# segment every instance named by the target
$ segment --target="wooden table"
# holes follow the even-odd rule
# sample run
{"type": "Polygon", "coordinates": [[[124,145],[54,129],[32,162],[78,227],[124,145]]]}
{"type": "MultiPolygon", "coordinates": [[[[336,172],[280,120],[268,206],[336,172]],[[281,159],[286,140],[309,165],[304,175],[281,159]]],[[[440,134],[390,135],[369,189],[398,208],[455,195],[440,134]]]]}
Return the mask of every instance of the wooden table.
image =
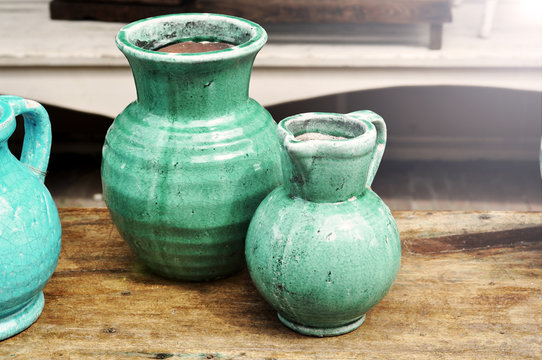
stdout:
{"type": "Polygon", "coordinates": [[[397,280],[384,300],[369,312],[365,323],[357,331],[338,337],[321,339],[301,336],[282,325],[254,288],[246,271],[221,281],[206,283],[185,283],[169,281],[150,274],[120,238],[105,209],[60,209],[63,228],[63,247],[58,267],[45,290],[45,308],[39,320],[26,331],[0,343],[0,359],[269,359],[422,359],[542,359],[542,213],[493,212],[487,213],[443,212],[395,212],[403,243],[402,266],[397,280]]]}

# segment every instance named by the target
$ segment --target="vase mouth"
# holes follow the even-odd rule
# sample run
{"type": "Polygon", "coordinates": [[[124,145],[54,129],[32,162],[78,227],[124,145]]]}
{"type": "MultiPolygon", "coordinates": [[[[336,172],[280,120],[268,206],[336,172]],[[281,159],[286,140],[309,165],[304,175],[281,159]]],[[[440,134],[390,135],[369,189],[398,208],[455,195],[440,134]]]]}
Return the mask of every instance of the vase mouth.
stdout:
{"type": "Polygon", "coordinates": [[[10,105],[2,100],[0,96],[0,142],[4,142],[11,136],[15,129],[16,124],[14,120],[14,112],[10,105]]]}
{"type": "Polygon", "coordinates": [[[300,114],[289,117],[283,120],[279,123],[278,130],[279,138],[288,151],[293,151],[310,156],[317,152],[319,153],[326,152],[331,156],[344,157],[360,156],[373,150],[376,134],[370,135],[374,130],[370,124],[357,118],[342,114],[313,112],[300,114]]]}
{"type": "Polygon", "coordinates": [[[236,58],[257,53],[267,41],[267,34],[261,26],[251,21],[241,18],[226,15],[206,13],[185,13],[158,16],[144,19],[126,25],[118,33],[116,39],[117,46],[126,56],[173,63],[192,63],[209,61],[224,60],[230,58],[236,58]],[[224,42],[234,46],[214,51],[191,53],[170,53],[158,51],[160,48],[184,41],[200,42],[204,41],[217,42],[224,42]]]}

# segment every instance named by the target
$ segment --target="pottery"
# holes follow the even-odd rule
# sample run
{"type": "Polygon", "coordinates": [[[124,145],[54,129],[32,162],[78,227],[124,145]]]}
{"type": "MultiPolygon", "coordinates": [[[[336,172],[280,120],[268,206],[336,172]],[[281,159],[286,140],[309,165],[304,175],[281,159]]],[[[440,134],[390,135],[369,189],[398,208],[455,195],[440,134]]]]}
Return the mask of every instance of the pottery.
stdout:
{"type": "Polygon", "coordinates": [[[269,113],[255,101],[248,97],[249,81],[255,56],[265,43],[268,36],[259,25],[243,19],[221,15],[205,14],[180,14],[150,18],[127,25],[117,35],[117,44],[130,63],[137,90],[137,100],[131,104],[117,117],[106,135],[101,172],[104,198],[114,222],[122,236],[141,260],[155,273],[173,279],[193,281],[211,280],[232,274],[244,267],[244,241],[250,219],[261,200],[280,183],[280,147],[275,135],[276,125],[269,113]],[[166,53],[155,50],[182,41],[225,42],[236,46],[220,50],[201,53],[166,53]]]}
{"type": "Polygon", "coordinates": [[[397,226],[387,206],[370,188],[384,151],[386,140],[386,127],[382,118],[371,111],[360,111],[348,114],[308,113],[284,119],[278,126],[278,136],[282,145],[284,184],[269,194],[258,208],[250,224],[246,242],[246,259],[251,278],[261,294],[278,312],[279,319],[288,327],[300,333],[319,337],[339,335],[352,331],[361,325],[367,312],[383,298],[390,288],[399,270],[401,249],[397,226]]]}
{"type": "Polygon", "coordinates": [[[61,227],[56,206],[48,191],[43,183],[48,163],[51,143],[51,130],[48,116],[44,108],[36,102],[13,96],[0,96],[0,262],[0,341],[27,329],[41,314],[44,304],[43,289],[56,268],[61,246],[61,227]],[[24,115],[25,135],[20,161],[8,149],[8,140],[16,128],[15,116],[24,115]]]}

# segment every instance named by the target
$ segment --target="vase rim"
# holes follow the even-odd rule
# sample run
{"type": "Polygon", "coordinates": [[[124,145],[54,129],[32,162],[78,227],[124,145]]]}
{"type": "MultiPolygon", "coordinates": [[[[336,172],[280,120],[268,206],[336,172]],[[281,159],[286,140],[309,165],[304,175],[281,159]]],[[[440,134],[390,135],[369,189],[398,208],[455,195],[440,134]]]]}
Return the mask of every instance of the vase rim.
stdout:
{"type": "Polygon", "coordinates": [[[278,126],[278,132],[280,140],[289,152],[294,152],[302,156],[312,156],[316,153],[320,154],[325,153],[330,156],[339,157],[351,157],[360,156],[372,152],[375,144],[376,136],[376,132],[373,125],[356,117],[344,114],[317,112],[309,112],[288,117],[281,121],[278,126]],[[315,132],[326,135],[341,136],[345,139],[322,139],[300,140],[296,139],[297,136],[309,132],[315,132]],[[330,127],[341,133],[336,133],[330,134],[318,126],[320,123],[330,127]],[[301,124],[300,132],[295,131],[292,125],[297,124],[301,124]]]}
{"type": "MultiPolygon", "coordinates": [[[[182,13],[163,15],[142,19],[131,23],[121,28],[116,38],[117,47],[127,56],[172,63],[194,63],[207,62],[237,58],[256,53],[262,48],[267,41],[267,33],[261,26],[249,20],[228,15],[208,13],[182,13]],[[130,37],[154,25],[166,27],[166,25],[187,24],[195,21],[202,21],[210,23],[219,23],[230,26],[232,30],[243,31],[248,40],[232,47],[213,51],[194,53],[168,53],[138,46],[130,37]]],[[[175,40],[186,41],[191,39],[182,37],[171,41],[178,33],[163,34],[164,39],[156,39],[156,47],[153,42],[144,45],[152,46],[156,49],[175,42],[175,40]]],[[[219,40],[219,35],[209,32],[208,37],[215,35],[219,41],[226,41],[225,39],[219,40]]]]}

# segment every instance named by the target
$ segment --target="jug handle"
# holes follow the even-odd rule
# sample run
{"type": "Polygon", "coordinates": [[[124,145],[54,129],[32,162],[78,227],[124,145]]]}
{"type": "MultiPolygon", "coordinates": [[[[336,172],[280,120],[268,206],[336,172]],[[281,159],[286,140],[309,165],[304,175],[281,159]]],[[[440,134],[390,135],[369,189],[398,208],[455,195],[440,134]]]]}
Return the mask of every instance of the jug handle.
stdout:
{"type": "Polygon", "coordinates": [[[371,186],[383,156],[386,145],[387,139],[387,128],[385,123],[382,117],[375,113],[369,110],[364,110],[347,114],[352,115],[361,120],[371,123],[374,127],[376,131],[376,140],[371,162],[369,168],[366,186],[370,188],[371,186]]]}
{"type": "Polygon", "coordinates": [[[35,101],[21,98],[16,96],[0,96],[0,100],[8,103],[13,109],[15,116],[22,115],[24,119],[25,132],[23,146],[21,153],[20,161],[24,164],[43,182],[44,181],[49,160],[52,137],[49,117],[44,107],[35,101]]]}

